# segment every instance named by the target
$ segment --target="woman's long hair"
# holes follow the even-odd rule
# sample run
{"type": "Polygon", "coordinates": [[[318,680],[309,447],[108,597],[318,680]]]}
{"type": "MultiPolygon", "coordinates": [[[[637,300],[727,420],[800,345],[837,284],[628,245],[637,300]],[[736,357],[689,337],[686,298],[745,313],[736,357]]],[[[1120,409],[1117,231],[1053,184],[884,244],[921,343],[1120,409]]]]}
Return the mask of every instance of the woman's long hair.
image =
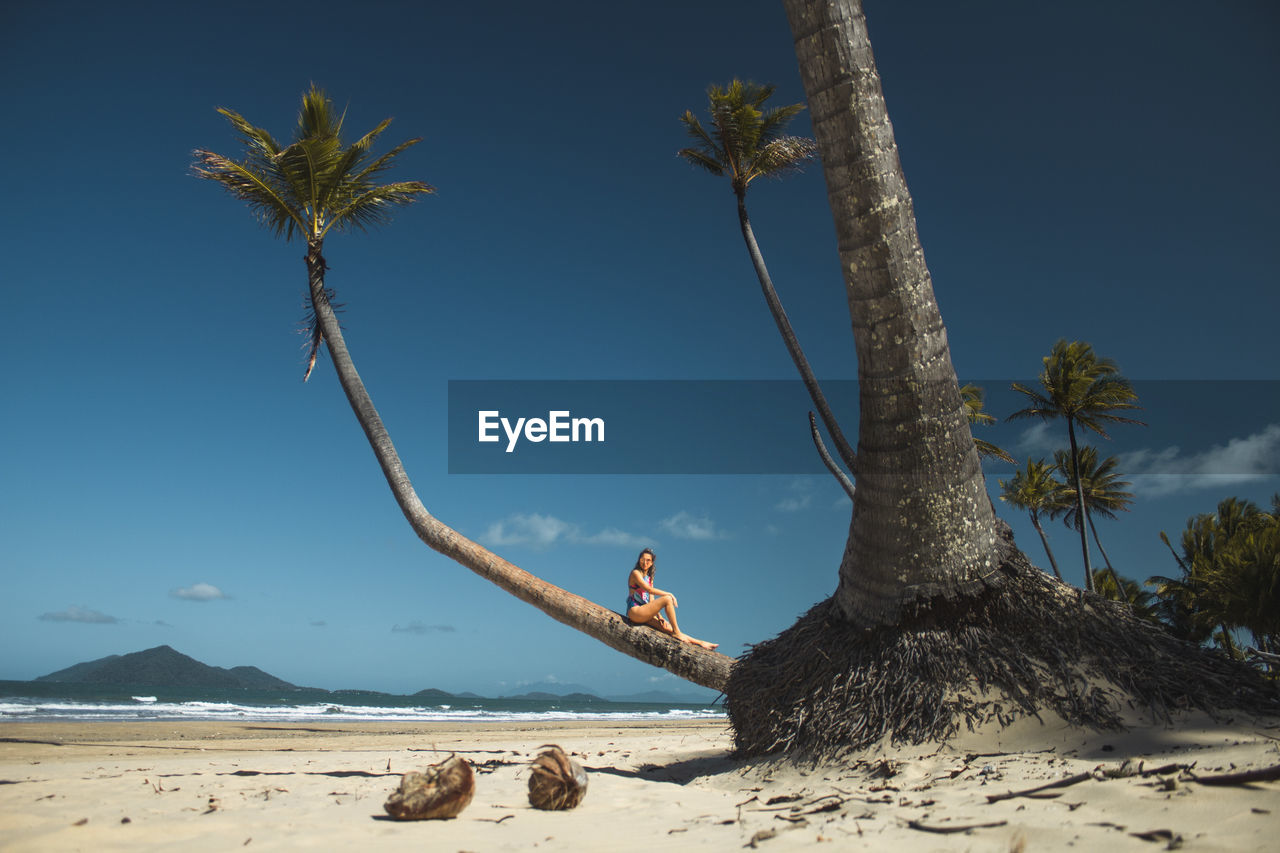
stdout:
{"type": "Polygon", "coordinates": [[[652,585],[656,569],[656,556],[652,550],[648,548],[644,548],[638,556],[633,570],[638,570],[646,574],[648,581],[652,585]],[[654,559],[646,573],[641,564],[641,560],[646,553],[654,559]]]}

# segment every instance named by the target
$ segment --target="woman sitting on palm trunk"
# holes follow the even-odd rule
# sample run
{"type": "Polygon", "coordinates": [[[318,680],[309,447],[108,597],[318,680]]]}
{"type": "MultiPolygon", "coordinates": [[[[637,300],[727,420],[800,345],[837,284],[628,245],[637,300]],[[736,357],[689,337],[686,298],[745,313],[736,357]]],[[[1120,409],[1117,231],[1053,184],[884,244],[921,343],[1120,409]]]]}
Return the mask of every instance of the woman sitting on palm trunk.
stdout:
{"type": "Polygon", "coordinates": [[[648,626],[672,635],[676,639],[708,649],[715,649],[718,645],[692,637],[680,631],[676,617],[677,601],[674,594],[656,588],[653,584],[656,562],[654,552],[646,547],[640,554],[636,563],[629,576],[626,617],[632,624],[648,626]],[[666,620],[660,615],[665,610],[666,620]]]}

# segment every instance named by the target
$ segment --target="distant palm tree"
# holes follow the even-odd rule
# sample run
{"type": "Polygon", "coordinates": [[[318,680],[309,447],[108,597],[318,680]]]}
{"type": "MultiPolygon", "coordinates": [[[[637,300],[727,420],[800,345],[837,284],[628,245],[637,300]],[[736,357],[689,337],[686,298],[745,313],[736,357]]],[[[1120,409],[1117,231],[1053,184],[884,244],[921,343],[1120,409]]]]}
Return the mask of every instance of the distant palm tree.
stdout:
{"type": "MultiPolygon", "coordinates": [[[[1072,460],[1078,464],[1079,452],[1075,428],[1077,424],[1105,438],[1109,438],[1103,426],[1110,423],[1142,424],[1141,421],[1115,414],[1119,411],[1138,409],[1137,396],[1128,381],[1122,377],[1113,361],[1098,357],[1087,342],[1059,340],[1044,360],[1039,379],[1041,389],[1034,389],[1015,381],[1011,387],[1025,396],[1031,405],[1010,415],[1009,419],[1035,417],[1045,420],[1066,419],[1072,460]]],[[[1087,532],[1084,525],[1079,526],[1087,589],[1093,590],[1093,572],[1089,554],[1087,532]]],[[[1085,518],[1085,501],[1083,490],[1077,482],[1077,513],[1085,518]]]]}
{"type": "Polygon", "coordinates": [[[1280,495],[1276,496],[1271,512],[1265,512],[1249,501],[1231,497],[1220,502],[1215,513],[1205,513],[1189,518],[1181,539],[1181,552],[1174,551],[1163,531],[1160,536],[1173,553],[1182,574],[1177,578],[1156,576],[1147,581],[1155,586],[1164,618],[1198,642],[1212,637],[1234,654],[1232,635],[1234,629],[1248,629],[1257,648],[1270,655],[1280,651],[1280,495]]]}
{"type": "Polygon", "coordinates": [[[1155,603],[1156,596],[1136,581],[1111,571],[1109,572],[1097,572],[1094,579],[1095,589],[1102,597],[1126,604],[1135,615],[1151,621],[1160,621],[1155,603]]]}
{"type": "Polygon", "coordinates": [[[297,235],[306,240],[309,295],[313,326],[308,376],[320,343],[326,343],[344,392],[373,449],[397,503],[415,532],[427,545],[558,620],[632,656],[708,687],[724,689],[732,658],[676,641],[661,632],[628,625],[618,614],[535,577],[446,526],[427,511],[415,491],[387,431],[352,361],[332,304],[332,291],[325,286],[324,240],[329,233],[385,222],[392,207],[409,203],[433,189],[422,182],[373,183],[397,155],[418,141],[414,138],[375,158],[369,149],[390,122],[389,118],[346,148],[342,140],[342,120],[323,91],[313,87],[304,96],[293,142],[285,147],[233,111],[222,109],[246,145],[246,159],[237,161],[203,149],[194,151],[196,175],[219,183],[253,209],[268,228],[287,239],[297,235]]]}
{"type": "Polygon", "coordinates": [[[1036,461],[1028,460],[1025,470],[1018,470],[1012,479],[998,481],[1002,490],[1001,499],[1015,507],[1029,512],[1032,524],[1040,536],[1055,576],[1061,581],[1062,577],[1039,518],[1041,513],[1051,514],[1062,502],[1065,485],[1053,477],[1053,467],[1041,459],[1036,461]]]}
{"type": "Polygon", "coordinates": [[[1080,526],[1079,506],[1072,498],[1078,491],[1084,494],[1084,516],[1096,544],[1112,577],[1113,584],[1118,590],[1122,585],[1099,538],[1094,520],[1095,514],[1113,520],[1117,511],[1128,511],[1134,495],[1123,489],[1131,484],[1121,479],[1121,475],[1115,470],[1118,464],[1117,458],[1112,456],[1100,461],[1097,449],[1087,445],[1079,448],[1078,466],[1073,464],[1069,454],[1062,450],[1054,451],[1054,469],[1061,474],[1066,484],[1064,492],[1059,495],[1063,502],[1049,512],[1052,518],[1062,517],[1067,526],[1078,530],[1080,526]],[[1079,484],[1076,478],[1076,470],[1080,471],[1079,484]]]}
{"type": "MultiPolygon", "coordinates": [[[[856,457],[832,413],[803,352],[773,284],[751,226],[745,202],[750,183],[759,177],[776,177],[799,170],[816,152],[816,143],[804,137],[785,135],[786,125],[805,108],[802,103],[766,109],[764,104],[776,90],[773,85],[760,85],[735,79],[726,87],[712,85],[708,90],[710,128],[705,128],[692,111],[686,111],[680,119],[695,144],[678,151],[678,156],[716,176],[728,176],[736,199],[741,231],[766,301],[788,351],[842,460],[853,470],[856,457]]],[[[852,484],[841,475],[842,486],[852,496],[852,484]]]]}
{"type": "MultiPolygon", "coordinates": [[[[959,388],[965,408],[966,416],[971,426],[980,425],[986,426],[997,422],[997,418],[984,410],[984,393],[982,387],[969,383],[959,388]]],[[[980,456],[1000,459],[1011,464],[1016,464],[1016,460],[1011,455],[1001,448],[975,436],[973,440],[980,456]]]]}

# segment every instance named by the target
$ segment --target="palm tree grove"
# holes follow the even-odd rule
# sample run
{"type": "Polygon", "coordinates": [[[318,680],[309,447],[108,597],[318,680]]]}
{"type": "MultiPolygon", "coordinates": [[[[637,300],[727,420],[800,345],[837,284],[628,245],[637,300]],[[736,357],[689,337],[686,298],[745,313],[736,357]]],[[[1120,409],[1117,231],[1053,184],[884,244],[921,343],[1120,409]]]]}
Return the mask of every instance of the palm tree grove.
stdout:
{"type": "Polygon", "coordinates": [[[446,525],[425,509],[343,341],[323,250],[329,236],[385,224],[395,209],[427,197],[434,189],[421,181],[381,181],[416,138],[374,153],[390,119],[350,141],[329,96],[315,85],[303,95],[294,135],[285,143],[230,109],[221,109],[244,149],[235,158],[197,149],[194,170],[244,203],[274,235],[305,242],[311,372],[323,344],[400,510],[423,542],[549,616],[631,656],[723,693],[739,754],[835,757],[886,739],[911,743],[943,740],[966,728],[1046,714],[1092,730],[1119,727],[1131,706],[1165,719],[1181,709],[1280,713],[1280,495],[1268,510],[1232,499],[1189,521],[1167,556],[1175,568],[1111,566],[1096,524],[1124,513],[1133,501],[1119,458],[1082,441],[1083,434],[1105,441],[1111,428],[1137,428],[1138,395],[1114,363],[1080,340],[1053,343],[1037,382],[1013,384],[1025,406],[1008,416],[1060,425],[1070,448],[1054,458],[1022,460],[972,434],[973,427],[994,422],[979,387],[958,382],[859,0],[784,0],[807,103],[770,106],[774,86],[732,78],[705,91],[706,119],[691,109],[678,118],[688,145],[677,152],[685,163],[730,183],[741,233],[766,303],[835,452],[831,454],[809,414],[816,449],[853,504],[835,589],[777,637],[761,639],[738,660],[629,622],[613,610],[539,579],[446,525]],[[794,172],[817,158],[825,181],[855,349],[859,393],[858,424],[839,425],[780,302],[746,209],[752,182],[794,172]],[[1051,570],[1043,571],[1020,550],[987,493],[983,458],[1015,463],[1017,473],[1000,483],[1002,506],[1030,516],[1051,570]],[[1085,589],[1064,583],[1060,566],[1077,566],[1075,548],[1050,550],[1052,521],[1078,539],[1085,589]],[[787,125],[807,107],[815,139],[790,134],[787,125]]]}

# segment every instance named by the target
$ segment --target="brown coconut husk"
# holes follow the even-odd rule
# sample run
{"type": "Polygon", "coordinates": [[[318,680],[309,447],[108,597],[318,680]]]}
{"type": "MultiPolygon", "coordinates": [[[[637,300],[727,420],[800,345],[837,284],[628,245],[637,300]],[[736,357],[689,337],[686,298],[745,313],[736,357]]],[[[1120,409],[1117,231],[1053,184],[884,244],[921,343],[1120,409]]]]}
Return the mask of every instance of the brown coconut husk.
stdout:
{"type": "Polygon", "coordinates": [[[550,748],[539,754],[532,763],[529,781],[529,802],[535,808],[545,810],[561,810],[574,808],[581,802],[586,793],[588,781],[586,773],[580,764],[556,745],[544,745],[550,748]]]}
{"type": "Polygon", "coordinates": [[[383,807],[394,820],[448,819],[455,817],[471,803],[475,788],[475,778],[470,763],[454,754],[438,764],[432,765],[422,772],[411,772],[403,775],[399,788],[390,795],[383,807]]]}
{"type": "Polygon", "coordinates": [[[1202,710],[1214,716],[1231,709],[1262,715],[1280,715],[1280,690],[1249,665],[1172,636],[1163,626],[1135,617],[1126,606],[1065,585],[1031,565],[1003,525],[1003,584],[969,599],[923,602],[902,616],[898,624],[871,630],[855,630],[842,620],[833,598],[819,603],[779,636],[754,647],[734,665],[725,693],[737,752],[744,757],[781,753],[823,761],[886,740],[897,745],[938,742],[988,723],[1002,725],[1050,711],[1073,725],[1100,730],[1116,730],[1137,712],[1168,722],[1177,711],[1202,710]]]}

